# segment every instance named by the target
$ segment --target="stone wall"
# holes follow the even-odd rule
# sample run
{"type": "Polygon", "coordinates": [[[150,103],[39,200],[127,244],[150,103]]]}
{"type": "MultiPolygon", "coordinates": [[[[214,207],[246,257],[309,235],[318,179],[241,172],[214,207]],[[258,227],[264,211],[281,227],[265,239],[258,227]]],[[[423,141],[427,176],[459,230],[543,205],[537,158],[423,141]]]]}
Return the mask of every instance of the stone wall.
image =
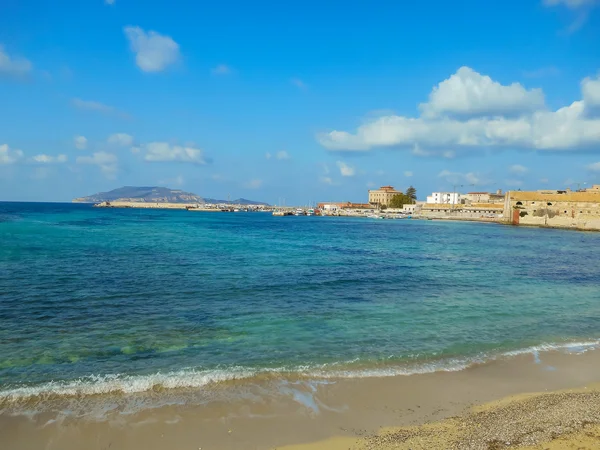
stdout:
{"type": "Polygon", "coordinates": [[[570,228],[586,230],[600,230],[600,194],[592,192],[571,192],[567,191],[563,193],[553,192],[538,192],[510,191],[507,195],[504,207],[504,218],[510,223],[517,225],[543,226],[561,228],[570,228]]]}

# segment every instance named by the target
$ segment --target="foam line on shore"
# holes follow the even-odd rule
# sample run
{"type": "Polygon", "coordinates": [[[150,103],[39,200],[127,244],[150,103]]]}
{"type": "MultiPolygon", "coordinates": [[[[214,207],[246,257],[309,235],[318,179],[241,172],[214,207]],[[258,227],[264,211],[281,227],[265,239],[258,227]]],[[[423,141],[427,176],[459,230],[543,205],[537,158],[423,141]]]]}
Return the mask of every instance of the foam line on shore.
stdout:
{"type": "Polygon", "coordinates": [[[144,375],[123,375],[119,374],[97,375],[66,381],[53,381],[42,384],[9,386],[0,391],[0,411],[31,402],[41,406],[47,401],[68,397],[78,398],[111,394],[123,395],[145,393],[158,393],[171,390],[199,389],[210,385],[239,380],[247,380],[263,376],[277,379],[294,378],[330,379],[403,376],[441,372],[453,372],[460,371],[477,364],[483,364],[502,358],[510,358],[525,354],[537,354],[541,352],[558,351],[579,354],[600,347],[600,340],[555,344],[544,344],[492,355],[481,355],[473,357],[454,358],[416,363],[407,366],[391,365],[386,367],[362,368],[351,368],[358,361],[354,360],[345,363],[325,364],[317,366],[306,366],[271,368],[257,368],[233,367],[229,369],[201,370],[188,369],[177,371],[144,375]]]}

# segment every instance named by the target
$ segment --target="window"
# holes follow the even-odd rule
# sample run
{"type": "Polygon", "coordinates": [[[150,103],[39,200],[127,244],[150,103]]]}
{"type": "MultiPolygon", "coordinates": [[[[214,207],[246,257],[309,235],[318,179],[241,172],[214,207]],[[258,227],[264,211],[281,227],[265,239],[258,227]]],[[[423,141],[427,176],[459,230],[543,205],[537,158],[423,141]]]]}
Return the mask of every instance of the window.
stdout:
{"type": "Polygon", "coordinates": [[[515,204],[518,206],[522,206],[524,204],[520,201],[519,201],[515,204]]]}
{"type": "Polygon", "coordinates": [[[547,206],[552,206],[552,204],[553,203],[549,202],[548,201],[547,206]]]}

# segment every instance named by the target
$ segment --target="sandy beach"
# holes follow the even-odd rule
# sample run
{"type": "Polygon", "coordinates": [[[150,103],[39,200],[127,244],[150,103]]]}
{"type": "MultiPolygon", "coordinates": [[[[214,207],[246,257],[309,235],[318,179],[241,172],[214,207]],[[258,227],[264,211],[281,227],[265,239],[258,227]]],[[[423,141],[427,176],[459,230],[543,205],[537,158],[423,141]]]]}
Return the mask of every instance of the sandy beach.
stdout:
{"type": "MultiPolygon", "coordinates": [[[[39,414],[11,415],[4,403],[0,421],[1,447],[12,450],[37,448],[70,450],[79,449],[229,449],[409,449],[485,449],[518,448],[548,449],[569,448],[590,449],[599,448],[600,400],[600,352],[591,351],[581,354],[553,351],[545,353],[523,354],[453,372],[439,372],[407,376],[318,380],[269,378],[244,380],[208,386],[210,400],[198,405],[192,392],[179,391],[180,404],[149,407],[142,396],[114,397],[103,395],[68,399],[71,414],[59,413],[57,406],[39,414]],[[145,403],[144,407],[137,410],[122,406],[145,403]]],[[[29,409],[38,411],[53,402],[47,399],[33,399],[29,409]]],[[[164,394],[158,391],[146,395],[157,397],[164,394]]]]}

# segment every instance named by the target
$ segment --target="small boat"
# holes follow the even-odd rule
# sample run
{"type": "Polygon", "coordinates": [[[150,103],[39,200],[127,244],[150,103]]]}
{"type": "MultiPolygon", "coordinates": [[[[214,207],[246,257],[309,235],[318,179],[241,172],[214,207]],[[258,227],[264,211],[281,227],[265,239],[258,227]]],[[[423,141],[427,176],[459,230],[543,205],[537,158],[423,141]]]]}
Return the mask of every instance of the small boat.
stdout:
{"type": "Polygon", "coordinates": [[[310,208],[312,209],[309,209],[306,213],[307,216],[313,216],[315,213],[314,209],[310,208]]]}
{"type": "Polygon", "coordinates": [[[300,208],[296,209],[296,210],[294,214],[297,216],[305,216],[306,214],[306,213],[303,209],[300,208]]]}

